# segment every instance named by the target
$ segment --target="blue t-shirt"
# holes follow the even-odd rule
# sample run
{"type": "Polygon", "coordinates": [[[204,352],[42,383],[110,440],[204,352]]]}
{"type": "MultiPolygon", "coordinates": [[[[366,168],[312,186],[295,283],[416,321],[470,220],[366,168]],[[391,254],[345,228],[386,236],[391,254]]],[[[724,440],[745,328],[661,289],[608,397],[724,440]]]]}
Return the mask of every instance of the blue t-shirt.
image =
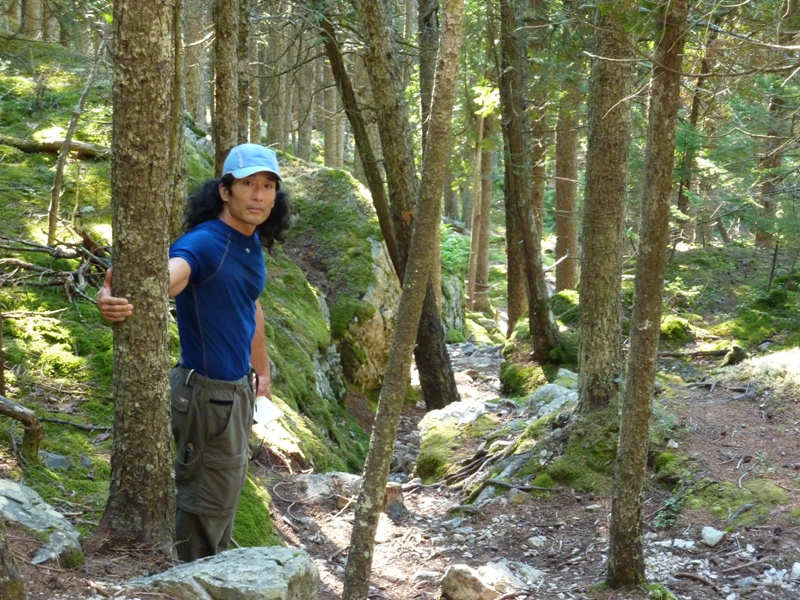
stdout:
{"type": "Polygon", "coordinates": [[[190,265],[191,273],[187,287],[175,298],[181,347],[181,364],[209,378],[231,381],[236,380],[248,374],[252,339],[255,332],[255,303],[265,286],[266,270],[262,248],[258,234],[245,236],[219,219],[215,219],[196,226],[176,241],[170,248],[169,256],[182,258],[190,265]]]}

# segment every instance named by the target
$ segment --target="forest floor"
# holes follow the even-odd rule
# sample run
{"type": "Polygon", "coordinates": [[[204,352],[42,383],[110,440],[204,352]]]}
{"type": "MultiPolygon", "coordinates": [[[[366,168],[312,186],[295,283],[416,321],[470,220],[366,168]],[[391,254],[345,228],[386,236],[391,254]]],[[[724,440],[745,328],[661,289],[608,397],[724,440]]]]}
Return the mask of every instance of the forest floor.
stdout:
{"type": "MultiPolygon", "coordinates": [[[[789,582],[792,566],[800,561],[800,525],[793,508],[800,507],[800,402],[790,395],[759,393],[765,382],[749,381],[745,393],[723,382],[677,386],[661,396],[660,403],[679,423],[678,449],[689,457],[695,481],[727,482],[740,488],[750,478],[766,479],[785,492],[787,502],[770,506],[768,513],[754,524],[736,529],[714,548],[703,544],[699,533],[705,525],[724,530],[726,524],[705,510],[682,510],[668,529],[648,528],[645,554],[650,578],[663,584],[680,599],[800,599],[800,582],[789,582]],[[693,542],[686,548],[669,547],[675,539],[693,542]]],[[[460,493],[446,488],[422,487],[405,493],[404,501],[411,515],[396,524],[383,516],[378,531],[370,599],[431,600],[442,597],[437,580],[449,565],[465,564],[475,568],[500,559],[523,562],[546,573],[528,589],[500,597],[538,600],[647,598],[645,592],[592,591],[593,586],[603,579],[607,565],[610,498],[560,489],[544,499],[527,498],[522,504],[512,504],[501,496],[459,522],[447,511],[461,501],[460,493]]],[[[8,534],[31,599],[169,598],[163,594],[128,591],[121,586],[133,575],[162,570],[166,565],[154,563],[146,552],[89,553],[83,566],[73,569],[33,566],[27,559],[38,542],[13,526],[8,534]]],[[[322,578],[321,600],[334,600],[340,595],[353,511],[341,508],[333,497],[320,502],[304,502],[293,494],[292,475],[272,471],[273,519],[289,545],[304,548],[315,560],[322,578]]],[[[457,374],[463,398],[497,397],[492,385],[498,365],[491,364],[479,374],[457,374]]],[[[671,499],[670,491],[650,483],[646,486],[645,523],[652,524],[671,499]]],[[[416,440],[415,426],[425,412],[408,406],[401,422],[400,440],[416,440]]]]}

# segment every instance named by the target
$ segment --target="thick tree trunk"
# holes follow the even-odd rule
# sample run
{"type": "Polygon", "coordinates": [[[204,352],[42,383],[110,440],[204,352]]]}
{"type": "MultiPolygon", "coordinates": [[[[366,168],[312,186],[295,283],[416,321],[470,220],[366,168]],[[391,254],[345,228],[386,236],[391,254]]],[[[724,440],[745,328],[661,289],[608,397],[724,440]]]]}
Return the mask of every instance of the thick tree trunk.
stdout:
{"type": "Polygon", "coordinates": [[[520,233],[528,303],[529,325],[534,357],[541,364],[549,363],[554,357],[550,354],[559,347],[558,329],[549,306],[548,293],[541,261],[540,240],[531,205],[530,156],[524,133],[528,130],[522,103],[525,89],[523,71],[525,62],[522,50],[525,46],[519,39],[520,32],[514,0],[501,0],[500,6],[501,22],[501,62],[500,93],[503,116],[503,130],[507,146],[507,157],[512,196],[509,204],[517,220],[520,233]]]}
{"type": "Polygon", "coordinates": [[[167,374],[168,370],[167,250],[167,215],[171,201],[170,124],[174,70],[173,3],[154,0],[121,0],[114,5],[115,55],[112,192],[114,264],[114,295],[128,298],[137,309],[133,315],[115,327],[114,344],[114,435],[109,496],[97,534],[130,543],[152,545],[170,557],[173,551],[174,496],[167,374]]]}
{"type": "MultiPolygon", "coordinates": [[[[374,539],[383,502],[391,457],[406,388],[412,349],[423,304],[429,280],[430,258],[439,249],[436,245],[436,224],[439,218],[441,193],[449,147],[450,119],[454,102],[462,28],[463,0],[447,0],[445,4],[444,25],[436,72],[436,91],[432,102],[427,159],[424,163],[418,217],[415,222],[397,321],[368,456],[355,514],[342,596],[343,600],[366,600],[374,551],[374,539]]],[[[386,22],[381,4],[372,0],[362,0],[366,10],[378,10],[377,17],[386,22]]],[[[384,55],[384,59],[392,60],[392,55],[384,55]]]]}
{"type": "Polygon", "coordinates": [[[21,33],[26,36],[33,39],[37,39],[41,38],[42,30],[42,21],[43,11],[42,4],[44,0],[22,0],[22,8],[21,33]]]}
{"type": "Polygon", "coordinates": [[[305,33],[303,39],[304,51],[302,55],[302,63],[298,70],[296,86],[297,95],[296,100],[298,124],[297,142],[296,153],[299,159],[310,161],[311,157],[313,126],[314,72],[314,62],[310,55],[309,45],[313,38],[309,33],[305,33]]]}
{"type": "Polygon", "coordinates": [[[205,94],[203,90],[203,74],[204,56],[203,45],[199,42],[202,38],[206,20],[206,10],[202,2],[189,2],[185,7],[184,13],[185,31],[185,95],[187,110],[197,125],[203,128],[207,127],[205,94]]]}
{"type": "Polygon", "coordinates": [[[583,243],[580,279],[581,309],[581,333],[579,345],[579,411],[586,412],[605,407],[619,400],[622,370],[620,309],[621,302],[622,241],[631,125],[630,103],[634,58],[634,44],[619,15],[634,8],[631,0],[615,4],[616,12],[610,9],[597,12],[595,45],[590,82],[588,140],[583,228],[583,243]]]}
{"type": "Polygon", "coordinates": [[[557,263],[555,270],[556,290],[576,289],[578,282],[579,249],[578,244],[578,204],[577,200],[578,182],[578,144],[579,138],[578,127],[579,123],[578,114],[581,97],[575,79],[568,79],[564,83],[560,100],[557,125],[555,171],[555,220],[556,242],[555,252],[557,263]]]}
{"type": "MultiPolygon", "coordinates": [[[[504,193],[506,236],[507,277],[507,312],[508,326],[506,334],[510,336],[519,320],[523,315],[526,309],[527,301],[524,262],[519,224],[514,213],[514,199],[518,193],[514,186],[515,179],[511,174],[512,164],[506,159],[504,167],[504,193]]],[[[506,156],[509,156],[507,141],[506,142],[506,156]]]]}
{"type": "Polygon", "coordinates": [[[0,597],[4,600],[23,600],[26,598],[25,585],[23,580],[18,571],[13,554],[8,544],[5,525],[0,519],[0,597]]]}
{"type": "Polygon", "coordinates": [[[238,119],[238,70],[237,49],[238,27],[238,0],[215,0],[215,40],[214,44],[215,92],[214,115],[215,177],[221,176],[224,162],[228,154],[238,141],[237,125],[238,119]]]}
{"type": "Polygon", "coordinates": [[[648,439],[657,362],[663,283],[669,234],[669,219],[675,147],[675,135],[680,96],[680,76],[689,0],[673,0],[667,5],[662,5],[656,14],[655,30],[660,36],[656,49],[651,84],[644,186],[640,227],[640,240],[636,271],[634,304],[631,322],[630,348],[618,448],[615,464],[609,543],[608,583],[613,588],[637,586],[646,583],[644,553],[641,540],[643,492],[646,475],[648,439]]]}

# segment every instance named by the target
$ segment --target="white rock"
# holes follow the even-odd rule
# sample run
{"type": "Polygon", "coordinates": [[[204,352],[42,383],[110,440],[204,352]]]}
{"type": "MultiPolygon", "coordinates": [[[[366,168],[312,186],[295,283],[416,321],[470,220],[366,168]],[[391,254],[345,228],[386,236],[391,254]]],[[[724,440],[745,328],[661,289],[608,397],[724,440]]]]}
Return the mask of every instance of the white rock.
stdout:
{"type": "Polygon", "coordinates": [[[675,449],[679,448],[679,443],[672,439],[669,439],[666,444],[667,448],[675,449]]]}
{"type": "Polygon", "coordinates": [[[527,545],[532,548],[537,548],[542,547],[546,540],[546,538],[542,536],[533,536],[527,539],[527,545]]]}
{"type": "Polygon", "coordinates": [[[789,581],[796,581],[800,580],[800,563],[795,562],[792,566],[791,572],[789,576],[789,581]]]}
{"type": "Polygon", "coordinates": [[[497,595],[496,591],[484,582],[478,572],[467,565],[459,564],[455,565],[451,565],[445,572],[441,580],[441,591],[453,600],[493,600],[497,595]]]}
{"type": "Polygon", "coordinates": [[[703,542],[710,547],[714,547],[718,544],[725,538],[726,532],[718,530],[714,528],[709,526],[705,526],[702,530],[701,535],[703,542]]]}

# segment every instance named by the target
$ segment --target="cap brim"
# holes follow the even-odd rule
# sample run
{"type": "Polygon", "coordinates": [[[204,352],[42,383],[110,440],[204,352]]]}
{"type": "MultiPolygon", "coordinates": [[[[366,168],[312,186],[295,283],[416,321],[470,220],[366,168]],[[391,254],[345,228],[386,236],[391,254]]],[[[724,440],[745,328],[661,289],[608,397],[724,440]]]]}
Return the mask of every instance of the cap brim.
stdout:
{"type": "Polygon", "coordinates": [[[234,170],[229,173],[236,179],[241,179],[249,176],[259,172],[265,172],[273,174],[280,182],[281,178],[279,174],[273,170],[267,167],[259,166],[253,166],[251,167],[247,167],[234,170]]]}

